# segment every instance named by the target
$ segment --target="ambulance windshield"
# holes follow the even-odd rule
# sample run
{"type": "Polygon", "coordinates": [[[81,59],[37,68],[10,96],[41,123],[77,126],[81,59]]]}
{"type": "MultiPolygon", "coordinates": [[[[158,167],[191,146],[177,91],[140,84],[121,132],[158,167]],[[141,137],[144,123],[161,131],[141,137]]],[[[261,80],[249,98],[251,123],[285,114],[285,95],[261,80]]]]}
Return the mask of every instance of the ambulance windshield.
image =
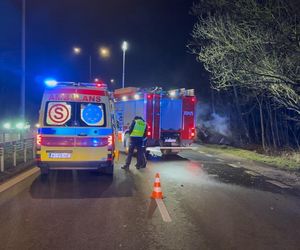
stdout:
{"type": "Polygon", "coordinates": [[[102,127],[106,126],[105,104],[101,103],[73,102],[46,102],[46,111],[44,121],[46,126],[54,126],[77,127],[102,127]]]}

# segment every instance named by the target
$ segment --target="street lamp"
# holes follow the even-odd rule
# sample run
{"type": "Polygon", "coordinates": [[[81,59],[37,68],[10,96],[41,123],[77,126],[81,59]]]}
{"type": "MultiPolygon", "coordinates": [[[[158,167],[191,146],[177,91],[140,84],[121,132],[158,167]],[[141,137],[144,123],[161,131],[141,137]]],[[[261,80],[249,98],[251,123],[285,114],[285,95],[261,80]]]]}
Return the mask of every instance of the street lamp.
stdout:
{"type": "Polygon", "coordinates": [[[78,54],[77,55],[81,53],[81,48],[79,47],[73,47],[73,50],[74,54],[78,54]]]}
{"type": "Polygon", "coordinates": [[[127,41],[123,41],[122,45],[123,57],[123,66],[122,81],[122,88],[124,88],[125,76],[125,58],[126,50],[128,49],[128,45],[127,41]]]}
{"type": "Polygon", "coordinates": [[[3,128],[6,129],[10,129],[11,128],[11,124],[8,122],[6,123],[4,123],[3,128]]]}
{"type": "MultiPolygon", "coordinates": [[[[109,48],[105,47],[100,47],[98,50],[100,57],[105,58],[111,57],[110,56],[110,52],[109,48]]],[[[92,81],[92,57],[91,55],[87,56],[89,57],[89,81],[92,81]]],[[[73,53],[76,55],[80,55],[82,53],[82,49],[79,47],[73,47],[73,53]]]]}
{"type": "MultiPolygon", "coordinates": [[[[89,81],[92,81],[92,62],[91,55],[89,55],[89,81]]],[[[73,47],[73,53],[76,55],[80,55],[82,51],[83,50],[79,47],[73,47]]]]}
{"type": "Polygon", "coordinates": [[[26,63],[25,59],[26,55],[26,39],[25,41],[26,35],[26,0],[23,0],[22,3],[22,29],[21,48],[22,46],[21,60],[22,68],[21,73],[22,77],[21,84],[21,119],[24,120],[25,118],[25,98],[26,78],[26,63]]]}
{"type": "Polygon", "coordinates": [[[109,48],[105,47],[100,47],[99,49],[99,53],[102,58],[106,58],[110,57],[110,52],[109,48]]]}

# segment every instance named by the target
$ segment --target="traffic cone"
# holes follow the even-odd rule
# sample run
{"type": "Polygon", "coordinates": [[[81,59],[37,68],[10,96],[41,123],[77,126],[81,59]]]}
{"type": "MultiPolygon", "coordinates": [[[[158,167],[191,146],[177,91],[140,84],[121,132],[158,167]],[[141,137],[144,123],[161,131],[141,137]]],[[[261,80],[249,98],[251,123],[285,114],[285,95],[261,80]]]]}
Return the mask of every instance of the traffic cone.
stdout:
{"type": "Polygon", "coordinates": [[[151,197],[153,199],[163,199],[162,189],[161,188],[160,181],[160,177],[159,173],[156,173],[155,178],[155,180],[153,190],[151,197]]]}

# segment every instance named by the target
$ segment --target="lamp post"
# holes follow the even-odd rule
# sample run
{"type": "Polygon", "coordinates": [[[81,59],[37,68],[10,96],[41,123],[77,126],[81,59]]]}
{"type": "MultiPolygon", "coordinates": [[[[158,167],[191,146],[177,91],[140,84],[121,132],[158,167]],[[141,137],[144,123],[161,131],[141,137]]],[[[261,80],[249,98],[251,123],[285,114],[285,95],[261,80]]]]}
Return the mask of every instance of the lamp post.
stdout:
{"type": "Polygon", "coordinates": [[[21,87],[21,119],[24,120],[25,120],[25,95],[26,73],[26,63],[25,59],[26,53],[25,49],[26,43],[25,44],[26,31],[25,27],[26,21],[26,0],[23,0],[22,3],[22,35],[21,44],[22,50],[21,57],[22,71],[21,69],[22,74],[21,87]]]}
{"type": "MultiPolygon", "coordinates": [[[[110,52],[109,48],[105,47],[100,47],[98,51],[100,56],[100,57],[105,58],[111,57],[110,56],[110,52]]],[[[92,55],[90,55],[88,56],[89,62],[89,81],[92,81],[92,55]]],[[[76,55],[78,55],[82,53],[82,49],[79,47],[73,47],[73,53],[76,55]]]]}
{"type": "Polygon", "coordinates": [[[123,64],[122,79],[122,88],[124,88],[125,84],[125,59],[126,51],[128,48],[128,43],[125,41],[124,40],[122,44],[123,58],[123,64]]]}

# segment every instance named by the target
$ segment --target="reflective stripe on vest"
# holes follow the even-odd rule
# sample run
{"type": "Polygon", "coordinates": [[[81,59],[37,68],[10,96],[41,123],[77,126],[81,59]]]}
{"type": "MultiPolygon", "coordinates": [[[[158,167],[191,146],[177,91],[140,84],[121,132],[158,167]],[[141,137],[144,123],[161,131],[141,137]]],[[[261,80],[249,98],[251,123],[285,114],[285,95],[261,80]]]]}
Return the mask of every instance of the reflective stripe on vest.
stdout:
{"type": "Polygon", "coordinates": [[[135,120],[135,124],[132,132],[130,135],[132,137],[143,137],[146,127],[146,123],[143,120],[139,119],[137,120],[135,120]]]}

